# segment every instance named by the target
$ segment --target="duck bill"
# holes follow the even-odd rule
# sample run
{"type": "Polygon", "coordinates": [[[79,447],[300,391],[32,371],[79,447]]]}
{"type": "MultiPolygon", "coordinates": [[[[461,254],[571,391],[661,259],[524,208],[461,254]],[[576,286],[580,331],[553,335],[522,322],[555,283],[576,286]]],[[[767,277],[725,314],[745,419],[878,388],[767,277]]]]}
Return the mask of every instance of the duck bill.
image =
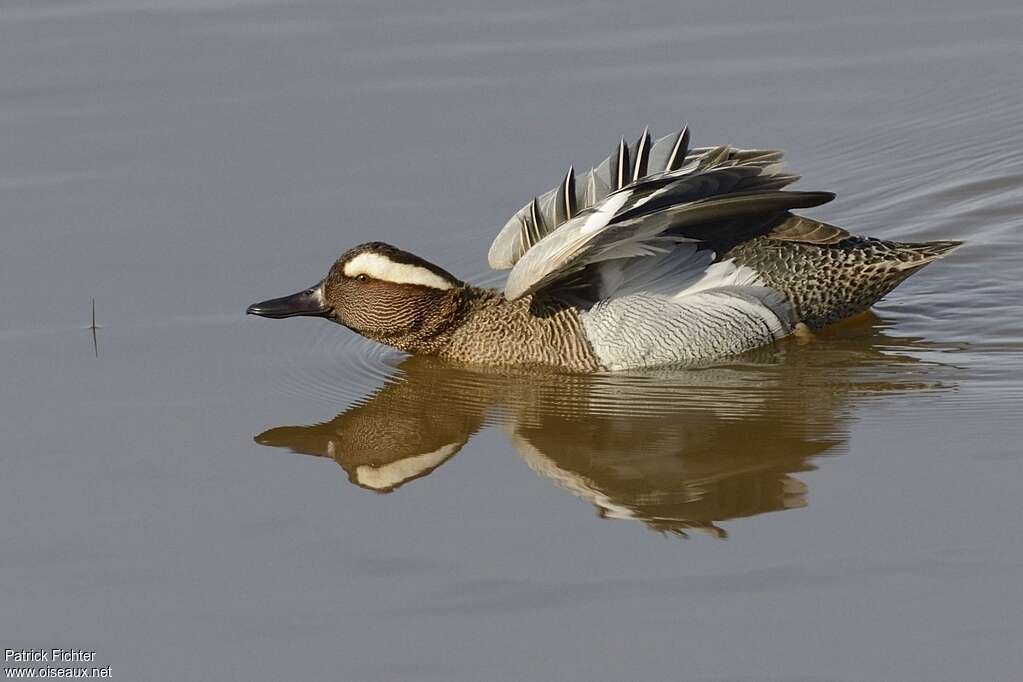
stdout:
{"type": "Polygon", "coordinates": [[[299,316],[328,317],[332,311],[325,301],[322,282],[309,289],[287,296],[268,300],[250,305],[246,310],[248,314],[277,319],[299,316]]]}

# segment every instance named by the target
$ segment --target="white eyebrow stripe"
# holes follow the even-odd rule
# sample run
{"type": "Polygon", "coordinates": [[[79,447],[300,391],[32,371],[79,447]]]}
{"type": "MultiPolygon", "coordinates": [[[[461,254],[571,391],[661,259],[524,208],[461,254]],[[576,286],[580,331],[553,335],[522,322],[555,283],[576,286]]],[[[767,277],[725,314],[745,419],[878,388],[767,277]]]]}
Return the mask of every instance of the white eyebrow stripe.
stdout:
{"type": "Polygon", "coordinates": [[[411,264],[395,262],[383,255],[375,253],[361,253],[344,265],[344,274],[348,277],[355,277],[361,274],[380,280],[400,284],[409,284],[425,286],[442,290],[452,289],[453,284],[439,275],[424,267],[411,264]]]}

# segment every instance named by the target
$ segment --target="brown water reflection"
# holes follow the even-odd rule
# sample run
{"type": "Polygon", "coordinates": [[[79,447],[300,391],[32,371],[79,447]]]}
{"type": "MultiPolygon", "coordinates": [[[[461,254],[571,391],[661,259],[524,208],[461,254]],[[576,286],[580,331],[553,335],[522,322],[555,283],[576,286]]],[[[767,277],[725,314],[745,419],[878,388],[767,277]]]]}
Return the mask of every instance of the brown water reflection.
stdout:
{"type": "Polygon", "coordinates": [[[795,474],[815,469],[814,458],[843,452],[856,402],[910,392],[951,389],[951,366],[919,358],[920,352],[942,350],[918,339],[889,336],[881,319],[871,317],[806,342],[789,342],[725,366],[616,375],[567,375],[467,370],[424,358],[408,358],[397,367],[382,387],[321,425],[275,427],[256,436],[257,443],[335,459],[355,485],[382,493],[390,493],[446,464],[484,425],[499,424],[529,467],[561,488],[592,503],[601,517],[638,520],[655,530],[683,535],[693,528],[724,538],[721,521],[807,506],[808,488],[795,474]]]}

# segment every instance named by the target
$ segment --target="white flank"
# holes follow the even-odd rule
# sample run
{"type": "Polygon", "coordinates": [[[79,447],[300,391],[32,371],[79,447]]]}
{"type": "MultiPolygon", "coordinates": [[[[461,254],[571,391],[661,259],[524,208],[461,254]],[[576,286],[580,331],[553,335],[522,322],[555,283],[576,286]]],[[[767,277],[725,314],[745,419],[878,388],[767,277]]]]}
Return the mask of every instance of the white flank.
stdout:
{"type": "Polygon", "coordinates": [[[552,481],[557,486],[583,499],[587,500],[604,511],[607,517],[618,519],[638,519],[633,510],[616,502],[593,484],[591,480],[575,472],[569,471],[561,467],[547,455],[536,448],[527,440],[515,431],[515,426],[506,426],[505,430],[516,449],[532,470],[552,481]]]}
{"type": "Polygon", "coordinates": [[[432,452],[405,458],[394,462],[375,467],[370,465],[361,465],[356,468],[355,473],[356,481],[361,485],[374,490],[384,490],[393,488],[411,479],[424,474],[440,465],[460,447],[463,443],[452,443],[432,452]]]}
{"type": "Polygon", "coordinates": [[[344,273],[348,278],[363,275],[379,280],[400,284],[408,284],[424,286],[444,290],[453,288],[452,283],[428,269],[417,265],[395,262],[383,255],[375,253],[362,253],[344,265],[344,273]]]}

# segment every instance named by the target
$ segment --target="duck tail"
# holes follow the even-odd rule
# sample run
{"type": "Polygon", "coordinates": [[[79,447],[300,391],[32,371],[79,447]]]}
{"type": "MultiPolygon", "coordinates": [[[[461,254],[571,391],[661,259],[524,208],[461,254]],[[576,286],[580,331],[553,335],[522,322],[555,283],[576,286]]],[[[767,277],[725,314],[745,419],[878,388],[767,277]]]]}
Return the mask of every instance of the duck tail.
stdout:
{"type": "Polygon", "coordinates": [[[936,260],[940,259],[962,246],[966,242],[955,240],[943,240],[939,241],[916,243],[903,243],[899,245],[899,251],[906,257],[897,267],[901,270],[916,270],[936,260]]]}

